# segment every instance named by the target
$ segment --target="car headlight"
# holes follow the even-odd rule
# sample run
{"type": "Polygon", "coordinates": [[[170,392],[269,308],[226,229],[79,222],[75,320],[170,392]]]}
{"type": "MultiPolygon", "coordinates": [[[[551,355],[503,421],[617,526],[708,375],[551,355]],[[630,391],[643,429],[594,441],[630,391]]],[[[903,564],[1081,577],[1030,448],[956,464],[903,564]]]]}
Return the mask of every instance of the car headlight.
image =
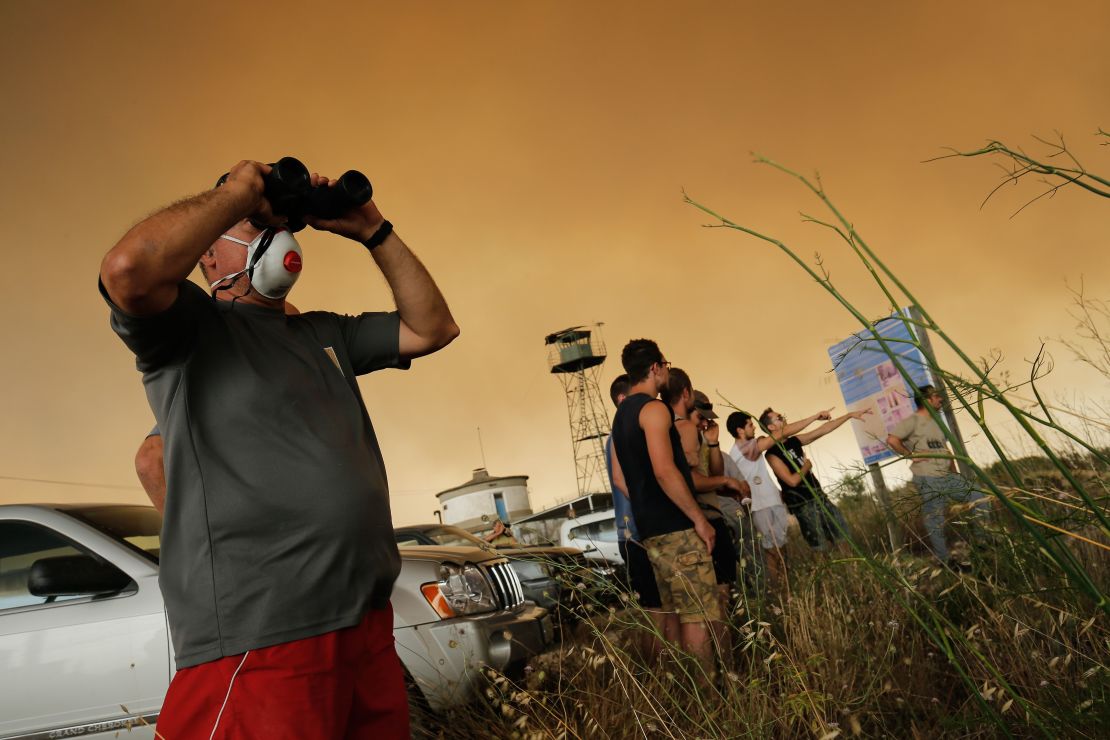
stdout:
{"type": "Polygon", "coordinates": [[[471,563],[462,567],[452,564],[442,564],[438,572],[439,581],[422,585],[421,590],[428,602],[441,618],[449,618],[492,611],[497,607],[496,597],[490,584],[479,568],[471,563]]]}

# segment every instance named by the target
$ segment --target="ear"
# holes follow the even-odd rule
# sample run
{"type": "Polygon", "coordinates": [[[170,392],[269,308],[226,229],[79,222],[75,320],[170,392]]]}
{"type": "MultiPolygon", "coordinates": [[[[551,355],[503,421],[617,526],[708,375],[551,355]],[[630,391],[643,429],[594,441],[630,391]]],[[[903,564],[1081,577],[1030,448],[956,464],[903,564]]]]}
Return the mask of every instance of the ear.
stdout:
{"type": "Polygon", "coordinates": [[[202,254],[198,263],[204,276],[208,279],[215,269],[216,263],[215,251],[214,247],[210,247],[202,254]]]}

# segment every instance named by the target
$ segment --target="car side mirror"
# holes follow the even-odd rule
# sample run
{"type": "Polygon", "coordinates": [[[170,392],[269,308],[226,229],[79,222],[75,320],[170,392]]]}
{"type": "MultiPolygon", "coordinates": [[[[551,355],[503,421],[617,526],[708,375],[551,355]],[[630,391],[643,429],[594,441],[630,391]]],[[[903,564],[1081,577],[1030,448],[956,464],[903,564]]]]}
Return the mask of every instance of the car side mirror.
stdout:
{"type": "Polygon", "coordinates": [[[114,566],[86,555],[45,558],[35,561],[31,567],[28,578],[28,590],[32,595],[40,597],[72,596],[77,595],[106,595],[118,593],[124,589],[132,582],[131,578],[114,566]]]}

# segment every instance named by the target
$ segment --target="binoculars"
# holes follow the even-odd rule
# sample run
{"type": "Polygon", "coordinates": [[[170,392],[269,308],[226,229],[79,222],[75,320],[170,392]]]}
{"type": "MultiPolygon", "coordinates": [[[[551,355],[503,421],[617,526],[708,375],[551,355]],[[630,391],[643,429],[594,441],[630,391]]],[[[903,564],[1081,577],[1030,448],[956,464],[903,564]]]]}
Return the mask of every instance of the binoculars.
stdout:
{"type": "MultiPolygon", "coordinates": [[[[346,171],[333,185],[312,186],[309,170],[302,162],[292,157],[283,157],[278,162],[270,164],[271,172],[265,177],[264,194],[275,215],[284,216],[288,219],[286,226],[293,233],[305,228],[304,217],[309,216],[326,219],[333,219],[363,205],[371,199],[373,192],[371,184],[365,175],[355,170],[346,171]]],[[[227,173],[217,183],[217,187],[226,181],[227,173]]]]}

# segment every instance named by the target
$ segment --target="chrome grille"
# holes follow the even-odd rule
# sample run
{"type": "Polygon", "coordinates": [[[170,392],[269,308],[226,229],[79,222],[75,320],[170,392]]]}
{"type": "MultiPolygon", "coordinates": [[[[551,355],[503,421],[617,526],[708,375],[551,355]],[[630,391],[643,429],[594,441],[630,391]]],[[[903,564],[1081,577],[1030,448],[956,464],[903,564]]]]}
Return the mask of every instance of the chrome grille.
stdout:
{"type": "Polygon", "coordinates": [[[508,562],[502,561],[485,567],[487,575],[495,591],[501,609],[512,609],[523,603],[524,599],[523,591],[518,578],[508,562]]]}

